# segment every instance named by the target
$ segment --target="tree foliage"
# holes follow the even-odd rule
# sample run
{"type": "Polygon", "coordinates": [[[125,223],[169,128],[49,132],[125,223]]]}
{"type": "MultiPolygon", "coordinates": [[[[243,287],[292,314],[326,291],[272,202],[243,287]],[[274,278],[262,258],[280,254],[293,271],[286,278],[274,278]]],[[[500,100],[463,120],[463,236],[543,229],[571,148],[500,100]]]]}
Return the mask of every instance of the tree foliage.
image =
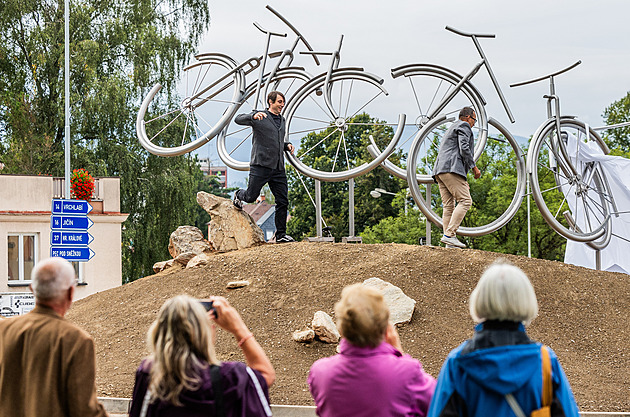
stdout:
{"type": "MultiPolygon", "coordinates": [[[[152,273],[151,264],[168,257],[167,246],[170,233],[180,224],[194,224],[196,212],[195,193],[198,187],[198,168],[193,157],[161,158],[148,154],[139,144],[135,136],[135,116],[144,93],[157,81],[171,92],[170,100],[177,100],[176,85],[177,77],[193,52],[210,19],[207,2],[199,0],[133,0],[124,2],[83,1],[70,4],[70,78],[72,166],[86,168],[96,176],[119,176],[121,180],[121,210],[130,214],[123,227],[123,280],[129,281],[152,273]]],[[[0,158],[7,166],[2,173],[62,175],[64,168],[64,14],[63,1],[6,0],[0,6],[0,121],[0,158]]],[[[165,141],[175,143],[177,139],[167,137],[165,141]]]]}
{"type": "MultiPolygon", "coordinates": [[[[614,154],[630,157],[630,126],[612,129],[611,129],[604,132],[604,138],[614,154]]],[[[626,95],[626,96],[617,101],[616,101],[606,108],[603,115],[607,125],[612,125],[626,122],[630,122],[630,91],[626,95]]]]}

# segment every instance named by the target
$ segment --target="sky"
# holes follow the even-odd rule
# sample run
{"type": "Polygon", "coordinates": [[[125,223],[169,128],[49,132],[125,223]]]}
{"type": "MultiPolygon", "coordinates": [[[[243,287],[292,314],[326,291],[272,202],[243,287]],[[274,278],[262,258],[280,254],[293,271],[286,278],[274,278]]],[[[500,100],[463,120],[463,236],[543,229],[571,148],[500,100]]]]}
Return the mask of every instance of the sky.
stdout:
{"type": "MultiPolygon", "coordinates": [[[[607,106],[625,96],[630,89],[630,23],[630,0],[555,0],[519,2],[491,0],[466,1],[454,0],[393,0],[376,2],[352,0],[321,0],[310,2],[298,0],[257,0],[219,1],[210,0],[211,24],[199,47],[199,52],[223,52],[240,62],[262,53],[266,38],[253,25],[254,20],[270,31],[287,32],[288,28],[264,7],[268,3],[296,26],[317,51],[331,51],[338,45],[340,34],[344,35],[341,57],[342,65],[359,66],[384,78],[386,89],[391,78],[390,70],[397,66],[414,63],[431,63],[443,65],[460,73],[467,73],[480,59],[471,41],[444,30],[446,25],[468,32],[496,34],[495,39],[481,39],[481,44],[517,122],[510,123],[484,69],[472,79],[487,101],[487,113],[502,123],[516,136],[529,137],[546,118],[546,102],[542,97],[549,89],[547,81],[510,89],[509,84],[531,79],[557,71],[581,60],[582,65],[556,78],[556,92],[561,98],[561,113],[574,115],[594,126],[603,126],[602,113],[607,106]]],[[[247,173],[229,170],[229,185],[243,185],[247,173]]],[[[202,149],[198,154],[211,157],[215,165],[222,165],[215,152],[202,149]]],[[[273,40],[272,50],[285,49],[286,42],[273,40]]],[[[325,71],[325,65],[308,69],[314,73],[325,71]]]]}

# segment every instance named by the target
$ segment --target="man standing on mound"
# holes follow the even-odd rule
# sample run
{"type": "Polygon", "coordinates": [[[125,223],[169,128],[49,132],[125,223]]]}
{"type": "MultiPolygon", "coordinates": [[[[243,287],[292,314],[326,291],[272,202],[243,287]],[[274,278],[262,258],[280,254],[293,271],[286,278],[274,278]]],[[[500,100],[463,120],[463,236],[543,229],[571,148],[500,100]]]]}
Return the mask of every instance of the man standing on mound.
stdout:
{"type": "Polygon", "coordinates": [[[257,199],[263,186],[268,183],[275,200],[276,205],[275,214],[275,222],[276,230],[275,239],[277,243],[295,242],[293,238],[286,234],[286,226],[288,203],[288,186],[284,163],[284,151],[294,152],[294,145],[284,142],[285,130],[285,118],[280,114],[285,104],[285,98],[283,94],[277,91],[272,91],[267,96],[268,109],[264,111],[254,111],[248,114],[240,114],[235,118],[235,122],[240,125],[251,126],[253,131],[248,188],[246,190],[240,189],[234,193],[233,202],[235,207],[242,210],[243,202],[252,203],[257,199]]]}
{"type": "Polygon", "coordinates": [[[476,167],[473,156],[474,148],[474,140],[472,128],[476,122],[476,115],[473,109],[465,106],[459,113],[459,120],[454,123],[446,133],[443,138],[433,170],[433,178],[438,183],[443,205],[443,228],[444,234],[440,241],[445,244],[465,249],[466,245],[457,239],[456,233],[466,213],[472,205],[469,186],[467,179],[467,173],[472,167],[475,180],[479,178],[481,174],[480,170],[476,167]]]}

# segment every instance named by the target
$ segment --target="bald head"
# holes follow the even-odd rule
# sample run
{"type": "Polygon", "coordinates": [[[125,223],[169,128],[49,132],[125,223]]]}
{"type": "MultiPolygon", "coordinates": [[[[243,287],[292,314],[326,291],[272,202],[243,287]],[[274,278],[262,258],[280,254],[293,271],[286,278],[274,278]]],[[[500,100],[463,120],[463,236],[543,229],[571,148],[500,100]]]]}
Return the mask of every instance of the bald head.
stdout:
{"type": "Polygon", "coordinates": [[[60,258],[49,258],[37,264],[33,270],[31,276],[31,288],[37,300],[47,302],[55,302],[65,300],[68,289],[74,286],[75,280],[75,272],[73,267],[67,260],[60,258]]]}

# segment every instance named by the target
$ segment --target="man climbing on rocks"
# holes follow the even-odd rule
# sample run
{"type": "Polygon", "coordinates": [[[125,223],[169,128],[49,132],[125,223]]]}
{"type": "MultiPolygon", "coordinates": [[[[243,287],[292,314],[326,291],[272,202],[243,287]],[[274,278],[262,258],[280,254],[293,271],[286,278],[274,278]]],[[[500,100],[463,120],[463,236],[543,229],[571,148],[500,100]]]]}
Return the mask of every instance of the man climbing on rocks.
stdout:
{"type": "Polygon", "coordinates": [[[233,202],[235,207],[242,210],[243,202],[252,203],[257,199],[263,186],[268,183],[276,202],[275,217],[276,232],[275,237],[276,243],[294,242],[293,238],[286,234],[286,225],[288,205],[288,186],[284,163],[284,151],[294,152],[294,145],[284,142],[285,130],[285,118],[280,114],[285,104],[285,98],[283,94],[277,91],[272,91],[267,96],[268,109],[261,111],[255,110],[247,114],[240,114],[234,119],[237,124],[252,127],[253,133],[248,187],[246,190],[240,189],[234,193],[233,202]]]}

